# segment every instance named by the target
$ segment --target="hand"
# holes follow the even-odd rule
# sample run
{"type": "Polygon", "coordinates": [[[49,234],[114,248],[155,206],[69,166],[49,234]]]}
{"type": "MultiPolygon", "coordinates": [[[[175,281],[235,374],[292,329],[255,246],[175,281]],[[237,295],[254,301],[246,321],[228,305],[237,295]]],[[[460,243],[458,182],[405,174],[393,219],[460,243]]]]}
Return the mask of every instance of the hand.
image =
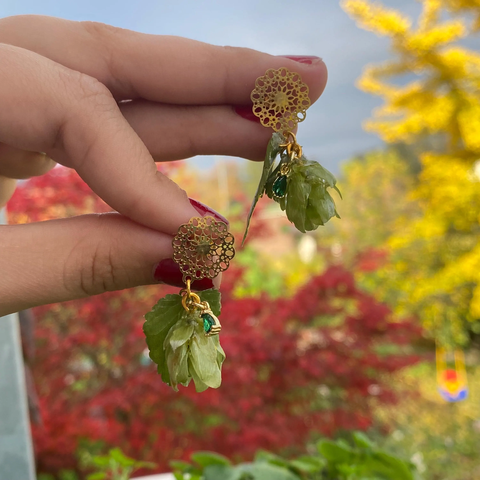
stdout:
{"type": "Polygon", "coordinates": [[[326,66],[317,57],[296,61],[247,49],[214,46],[178,37],[147,35],[91,22],[74,22],[42,16],[18,16],[0,20],[0,197],[3,204],[14,189],[14,179],[44,174],[57,163],[75,169],[88,185],[118,213],[84,216],[26,225],[0,227],[0,315],[36,305],[66,300],[134,286],[159,282],[153,276],[154,264],[171,257],[171,237],[181,224],[198,214],[184,191],[157,170],[154,161],[169,161],[201,154],[233,155],[256,160],[262,160],[271,131],[241,115],[250,106],[250,94],[256,78],[270,68],[286,67],[299,73],[309,86],[311,102],[318,99],[326,83],[326,66]]]}

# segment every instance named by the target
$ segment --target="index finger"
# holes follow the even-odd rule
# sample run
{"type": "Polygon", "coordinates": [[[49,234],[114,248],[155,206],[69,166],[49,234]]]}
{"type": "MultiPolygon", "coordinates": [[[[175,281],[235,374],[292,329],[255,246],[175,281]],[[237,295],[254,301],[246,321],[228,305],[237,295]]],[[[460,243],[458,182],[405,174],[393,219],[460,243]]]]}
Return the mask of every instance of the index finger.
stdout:
{"type": "Polygon", "coordinates": [[[0,43],[6,43],[28,49],[70,68],[92,76],[107,86],[117,100],[141,98],[163,103],[197,105],[241,105],[250,103],[250,96],[256,78],[264,74],[267,69],[284,67],[301,75],[304,82],[308,84],[312,103],[316,101],[325,88],[327,73],[325,65],[319,57],[310,57],[310,63],[300,63],[285,57],[278,57],[246,48],[222,47],[180,37],[144,34],[93,22],[76,22],[51,17],[27,15],[0,19],[0,43]]]}
{"type": "Polygon", "coordinates": [[[173,235],[179,226],[198,214],[189,201],[186,193],[173,182],[159,172],[147,148],[123,116],[117,104],[106,87],[95,79],[68,69],[42,56],[21,48],[0,44],[0,63],[3,67],[0,74],[0,142],[25,150],[46,152],[50,158],[76,170],[89,186],[106,202],[120,213],[145,226],[173,235]]]}

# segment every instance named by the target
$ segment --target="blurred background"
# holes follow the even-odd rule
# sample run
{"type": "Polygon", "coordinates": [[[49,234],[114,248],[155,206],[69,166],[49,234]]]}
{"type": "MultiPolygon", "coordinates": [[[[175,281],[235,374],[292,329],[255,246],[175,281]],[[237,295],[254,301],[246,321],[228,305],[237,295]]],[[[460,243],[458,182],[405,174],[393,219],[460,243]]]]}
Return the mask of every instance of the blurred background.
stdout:
{"type": "MultiPolygon", "coordinates": [[[[319,438],[332,438],[351,456],[332,478],[325,469],[293,472],[300,478],[475,480],[480,478],[480,116],[480,3],[476,0],[383,0],[382,4],[358,0],[252,1],[118,1],[2,0],[0,16],[31,13],[102,22],[147,33],[179,35],[215,44],[249,47],[277,55],[321,55],[330,71],[325,94],[311,107],[297,137],[307,156],[334,172],[344,199],[334,196],[340,216],[314,232],[302,235],[291,225],[275,203],[263,197],[256,210],[247,243],[222,279],[222,344],[227,356],[220,389],[197,394],[191,386],[176,393],[160,381],[149,359],[142,330],[143,317],[161,296],[177,290],[150,286],[22,312],[22,334],[38,479],[81,480],[104,461],[106,452],[116,447],[135,459],[156,463],[153,472],[172,471],[171,460],[188,460],[194,451],[216,451],[234,462],[249,461],[263,449],[287,459],[312,452],[319,438]],[[366,475],[366,468],[356,465],[348,446],[355,431],[362,431],[392,458],[404,459],[411,476],[366,475]]],[[[229,217],[238,245],[263,165],[235,158],[201,157],[160,167],[193,197],[229,217]]],[[[60,166],[47,175],[21,183],[7,208],[11,224],[110,210],[73,172],[60,166]]],[[[92,478],[124,478],[110,472],[92,478]]]]}

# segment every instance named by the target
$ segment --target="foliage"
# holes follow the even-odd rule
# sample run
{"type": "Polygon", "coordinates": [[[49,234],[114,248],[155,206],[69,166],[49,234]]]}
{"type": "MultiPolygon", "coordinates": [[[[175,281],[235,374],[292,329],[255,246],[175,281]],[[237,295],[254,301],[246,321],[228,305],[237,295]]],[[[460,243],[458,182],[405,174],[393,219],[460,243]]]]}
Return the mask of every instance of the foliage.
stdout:
{"type": "Polygon", "coordinates": [[[138,461],[125,455],[119,448],[114,448],[109,450],[106,455],[98,455],[92,456],[90,463],[91,465],[96,471],[89,474],[86,478],[86,480],[129,480],[134,472],[141,468],[146,468],[151,469],[156,467],[156,463],[138,461]]]}
{"type": "Polygon", "coordinates": [[[342,439],[334,441],[324,439],[317,442],[314,454],[300,456],[290,461],[279,456],[265,451],[258,451],[253,462],[240,464],[234,466],[227,458],[211,452],[197,452],[191,455],[191,463],[175,461],[171,462],[176,480],[330,480],[413,480],[414,466],[380,449],[361,432],[353,432],[351,445],[342,439]]]}
{"type": "Polygon", "coordinates": [[[338,250],[338,258],[349,265],[357,265],[362,270],[374,270],[379,266],[380,252],[388,248],[387,241],[397,230],[402,218],[414,218],[420,214],[420,209],[415,201],[409,198],[409,193],[416,183],[415,175],[408,164],[406,159],[397,148],[390,147],[384,150],[373,151],[349,160],[343,165],[339,182],[343,189],[349,192],[338,207],[342,217],[342,222],[330,222],[318,235],[319,243],[338,250]]]}
{"type": "MultiPolygon", "coordinates": [[[[95,455],[91,454],[83,449],[79,449],[82,469],[86,469],[91,472],[86,476],[86,480],[129,480],[132,474],[139,469],[152,469],[156,467],[156,463],[138,461],[125,455],[119,448],[112,448],[104,455],[99,454],[95,455]]],[[[79,474],[72,470],[60,470],[57,475],[57,480],[80,480],[79,474]]],[[[38,480],[55,480],[54,475],[41,473],[38,477],[38,480]]]]}
{"type": "Polygon", "coordinates": [[[480,5],[477,0],[422,0],[423,10],[416,25],[402,13],[362,0],[345,0],[342,6],[365,28],[389,38],[395,58],[383,64],[367,67],[359,83],[360,89],[383,98],[385,104],[375,111],[373,120],[366,123],[366,130],[377,132],[386,142],[416,142],[425,137],[436,139],[436,147],[423,152],[421,159],[423,169],[412,195],[420,207],[421,216],[416,219],[405,218],[398,226],[398,231],[391,239],[392,261],[372,282],[383,290],[383,298],[397,302],[400,311],[417,314],[435,337],[443,344],[466,344],[469,331],[480,333],[480,231],[478,227],[480,210],[480,188],[477,161],[480,156],[480,54],[457,43],[471,35],[479,27],[480,5]],[[403,75],[403,82],[387,82],[403,75]]]}
{"type": "MultiPolygon", "coordinates": [[[[243,272],[234,265],[222,278],[222,344],[229,360],[224,364],[222,388],[197,394],[191,386],[177,393],[162,383],[149,359],[142,330],[143,314],[165,293],[179,293],[174,289],[155,286],[107,294],[86,299],[36,308],[36,358],[31,367],[39,395],[41,423],[32,426],[39,472],[47,472],[76,467],[74,453],[81,440],[102,441],[107,446],[117,446],[131,456],[157,462],[163,471],[171,458],[185,458],[198,448],[214,450],[238,460],[249,459],[259,448],[294,453],[312,437],[333,434],[340,429],[367,429],[373,421],[368,399],[373,395],[385,402],[395,402],[395,397],[382,379],[385,373],[394,372],[417,361],[409,345],[419,334],[418,328],[408,321],[398,322],[391,315],[389,309],[358,288],[351,273],[340,266],[328,268],[324,273],[314,276],[300,289],[289,297],[272,300],[266,296],[235,298],[234,289],[243,272]]],[[[43,197],[39,193],[60,188],[71,196],[62,199],[62,209],[73,212],[97,201],[92,193],[84,191],[74,172],[61,168],[45,176],[30,180],[18,189],[10,205],[11,219],[27,219],[22,209],[33,219],[54,217],[57,207],[54,195],[43,197]]]]}
{"type": "MultiPolygon", "coordinates": [[[[469,386],[469,393],[466,400],[456,403],[448,403],[438,394],[434,364],[430,362],[416,365],[394,375],[390,381],[400,387],[403,391],[411,392],[407,395],[398,395],[401,399],[395,406],[379,405],[375,409],[375,415],[382,424],[386,422],[392,426],[392,433],[386,438],[382,437],[385,446],[392,451],[407,453],[429,480],[475,480],[480,477],[479,441],[480,425],[480,370],[478,366],[468,368],[469,386]]],[[[478,356],[470,359],[470,363],[478,365],[478,356]]]]}
{"type": "Polygon", "coordinates": [[[276,244],[271,237],[265,247],[267,251],[258,251],[257,244],[263,244],[262,240],[250,244],[236,254],[235,261],[243,270],[243,274],[235,285],[233,295],[238,298],[249,297],[259,298],[265,295],[272,299],[291,296],[313,276],[320,275],[327,267],[327,262],[323,253],[313,252],[312,258],[302,259],[298,252],[302,243],[296,244],[296,237],[290,236],[291,243],[293,247],[286,253],[279,255],[272,251],[271,245],[276,244]]]}

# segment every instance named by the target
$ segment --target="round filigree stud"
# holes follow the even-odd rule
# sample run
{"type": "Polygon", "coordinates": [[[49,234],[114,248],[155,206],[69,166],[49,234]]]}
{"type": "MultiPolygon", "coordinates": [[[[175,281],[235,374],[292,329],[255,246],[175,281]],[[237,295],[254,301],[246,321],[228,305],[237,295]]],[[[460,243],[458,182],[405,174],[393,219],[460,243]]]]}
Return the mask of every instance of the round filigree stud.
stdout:
{"type": "Polygon", "coordinates": [[[288,132],[295,128],[297,124],[305,119],[307,110],[311,103],[309,97],[309,90],[307,85],[302,81],[301,76],[297,73],[291,72],[285,68],[281,68],[277,70],[273,69],[267,70],[264,76],[257,78],[254,89],[251,94],[251,99],[253,103],[253,113],[260,118],[261,124],[267,127],[271,127],[275,131],[288,132]]]}
{"type": "Polygon", "coordinates": [[[187,224],[181,225],[172,243],[174,252],[173,259],[179,266],[183,274],[184,283],[189,279],[193,281],[204,278],[212,279],[229,267],[230,260],[235,256],[233,235],[227,231],[227,225],[223,222],[217,221],[211,216],[204,217],[193,217],[187,224]]]}

